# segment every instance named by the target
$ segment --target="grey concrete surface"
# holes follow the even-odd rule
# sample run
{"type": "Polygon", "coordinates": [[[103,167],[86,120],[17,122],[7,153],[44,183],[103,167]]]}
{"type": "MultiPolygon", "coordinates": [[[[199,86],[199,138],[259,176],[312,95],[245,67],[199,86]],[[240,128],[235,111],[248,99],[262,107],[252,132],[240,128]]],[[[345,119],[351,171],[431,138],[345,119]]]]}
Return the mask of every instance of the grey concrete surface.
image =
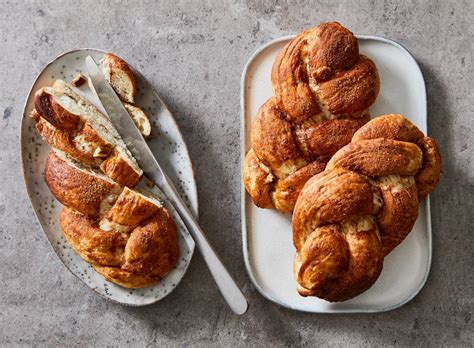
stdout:
{"type": "Polygon", "coordinates": [[[473,346],[473,201],[474,185],[472,107],[474,7],[472,1],[385,2],[371,1],[243,1],[167,2],[27,1],[15,2],[1,0],[0,8],[0,234],[0,345],[94,345],[267,346],[473,346]],[[239,93],[241,72],[246,61],[260,45],[270,40],[328,20],[338,20],[356,33],[386,36],[402,43],[416,56],[426,78],[429,112],[429,133],[439,142],[444,161],[442,182],[432,196],[434,247],[432,270],[426,285],[419,295],[404,307],[387,313],[364,315],[314,315],[295,312],[280,307],[262,298],[252,285],[245,271],[241,252],[239,150],[239,93]],[[139,68],[155,85],[174,114],[188,144],[194,163],[200,199],[201,223],[250,300],[250,309],[244,317],[233,316],[220,297],[200,256],[196,254],[187,275],[176,291],[159,303],[143,308],[129,308],[105,301],[67,271],[54,254],[35,219],[22,183],[19,153],[19,128],[23,104],[31,84],[44,65],[63,51],[79,47],[97,47],[117,53],[139,68]]]}

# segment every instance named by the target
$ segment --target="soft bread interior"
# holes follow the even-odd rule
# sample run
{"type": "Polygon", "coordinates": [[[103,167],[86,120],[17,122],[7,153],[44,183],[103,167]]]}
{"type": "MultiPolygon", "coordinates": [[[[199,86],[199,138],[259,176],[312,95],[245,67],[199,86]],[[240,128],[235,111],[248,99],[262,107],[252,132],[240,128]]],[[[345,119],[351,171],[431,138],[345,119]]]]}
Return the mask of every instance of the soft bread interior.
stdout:
{"type": "Polygon", "coordinates": [[[111,72],[108,79],[116,91],[121,97],[123,99],[127,101],[134,102],[134,99],[130,91],[133,88],[129,77],[124,71],[119,70],[111,72]]]}
{"type": "Polygon", "coordinates": [[[125,61],[110,53],[105,55],[103,59],[99,62],[106,78],[119,96],[121,100],[130,103],[135,103],[136,85],[133,73],[131,69],[125,61]]]}
{"type": "Polygon", "coordinates": [[[138,164],[129,151],[118,133],[109,119],[104,115],[93,105],[84,98],[74,91],[72,87],[62,80],[56,80],[51,91],[54,96],[56,101],[64,108],[78,115],[84,122],[88,122],[101,138],[114,145],[116,149],[127,163],[140,175],[142,174],[142,170],[139,168],[138,164]]]}
{"type": "Polygon", "coordinates": [[[163,203],[160,199],[159,197],[152,193],[139,188],[135,188],[134,190],[137,194],[141,196],[141,198],[157,206],[158,207],[163,207],[163,203]]]}
{"type": "Polygon", "coordinates": [[[151,125],[149,120],[147,116],[144,111],[140,108],[131,104],[124,102],[123,103],[123,104],[126,109],[137,127],[140,131],[144,137],[149,137],[151,133],[151,125]]]}

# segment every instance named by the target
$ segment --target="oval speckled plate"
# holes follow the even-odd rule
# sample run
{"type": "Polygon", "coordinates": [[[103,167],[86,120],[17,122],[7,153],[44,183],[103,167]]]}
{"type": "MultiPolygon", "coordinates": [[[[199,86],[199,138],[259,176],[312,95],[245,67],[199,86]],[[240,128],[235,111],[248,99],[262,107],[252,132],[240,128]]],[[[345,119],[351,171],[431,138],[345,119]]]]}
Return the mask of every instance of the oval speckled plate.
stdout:
{"type": "MultiPolygon", "coordinates": [[[[151,191],[160,196],[176,222],[179,232],[180,257],[176,266],[159,284],[141,289],[127,289],[108,282],[72,250],[60,231],[58,220],[61,204],[54,198],[43,179],[44,165],[50,146],[44,142],[36,131],[34,121],[28,116],[34,107],[33,102],[34,91],[44,86],[51,86],[55,80],[59,78],[69,82],[80,72],[86,75],[85,56],[90,55],[97,61],[101,59],[105,52],[93,49],[78,49],[63,54],[47,65],[39,75],[33,85],[26,101],[21,126],[20,143],[24,179],[33,209],[42,228],[57,255],[69,270],[97,293],[108,299],[125,305],[138,306],[151,304],[165,297],[176,287],[184,275],[190,263],[195,247],[194,241],[186,229],[177,213],[158,189],[154,187],[151,191]]],[[[152,138],[148,144],[165,171],[175,184],[193,213],[197,216],[198,212],[197,190],[190,158],[184,140],[172,115],[151,84],[138,72],[134,69],[138,89],[136,104],[146,111],[152,125],[152,138]]],[[[85,83],[79,90],[88,99],[103,111],[94,95],[85,83]]]]}

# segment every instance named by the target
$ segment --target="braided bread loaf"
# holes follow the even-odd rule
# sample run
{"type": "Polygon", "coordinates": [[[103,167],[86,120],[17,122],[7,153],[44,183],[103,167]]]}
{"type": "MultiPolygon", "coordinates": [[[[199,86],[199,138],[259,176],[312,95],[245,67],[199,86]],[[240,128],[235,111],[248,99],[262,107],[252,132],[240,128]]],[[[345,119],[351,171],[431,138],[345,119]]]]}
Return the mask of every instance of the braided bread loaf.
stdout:
{"type": "MultiPolygon", "coordinates": [[[[157,197],[142,190],[135,189],[142,175],[142,171],[130,153],[109,119],[65,82],[58,79],[52,87],[43,87],[35,93],[35,109],[30,113],[42,138],[53,147],[45,164],[44,178],[53,195],[64,205],[60,215],[60,227],[71,247],[100,274],[110,281],[127,288],[142,288],[156,283],[175,267],[179,254],[177,228],[172,218],[157,197]]],[[[135,86],[124,78],[111,84],[132,102],[135,92],[126,90],[135,86]],[[122,90],[116,85],[121,81],[122,90]]],[[[125,70],[122,64],[119,69],[125,70]]]]}
{"type": "Polygon", "coordinates": [[[323,23],[317,27],[304,31],[288,43],[280,52],[273,65],[271,77],[275,95],[271,98],[259,109],[252,126],[252,148],[245,157],[243,169],[243,180],[247,191],[256,205],[263,208],[275,207],[278,211],[287,212],[292,211],[300,190],[309,178],[323,170],[327,161],[338,149],[350,142],[351,138],[355,131],[370,119],[368,108],[374,103],[379,91],[379,78],[375,64],[368,58],[359,54],[358,43],[354,35],[338,23],[323,23]]]}
{"type": "Polygon", "coordinates": [[[424,136],[418,128],[402,116],[393,114],[378,117],[370,121],[355,133],[350,143],[338,151],[327,164],[325,171],[308,180],[297,199],[292,220],[294,245],[297,251],[294,268],[299,293],[304,296],[315,296],[331,301],[342,301],[354,297],[369,288],[377,279],[382,269],[384,256],[394,249],[410,232],[417,218],[419,201],[435,188],[439,180],[441,161],[437,146],[433,139],[424,136]]]}

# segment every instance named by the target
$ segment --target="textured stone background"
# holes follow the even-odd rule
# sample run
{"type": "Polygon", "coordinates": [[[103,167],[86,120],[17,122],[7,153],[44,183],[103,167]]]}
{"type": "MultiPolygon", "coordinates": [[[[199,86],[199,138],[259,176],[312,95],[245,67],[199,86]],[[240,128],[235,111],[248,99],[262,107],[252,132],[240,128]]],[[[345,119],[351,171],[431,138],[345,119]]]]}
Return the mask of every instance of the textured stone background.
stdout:
{"type": "Polygon", "coordinates": [[[277,2],[264,1],[166,2],[89,2],[0,1],[0,212],[0,344],[83,345],[219,345],[376,345],[469,346],[473,344],[472,312],[473,308],[473,196],[474,186],[472,106],[474,8],[472,1],[393,2],[328,0],[311,4],[305,1],[277,2]],[[429,108],[429,133],[439,141],[444,158],[444,172],[441,184],[432,196],[434,255],[431,274],[425,287],[410,304],[389,313],[362,315],[310,315],[287,310],[265,300],[253,288],[245,271],[241,252],[239,158],[239,94],[241,73],[245,63],[254,50],[267,41],[328,20],[338,20],[356,33],[386,36],[402,43],[416,56],[426,79],[429,108]],[[196,254],[187,275],[175,292],[159,303],[143,308],[129,308],[107,302],[91,291],[63,267],[49,245],[33,215],[21,178],[18,139],[23,104],[31,84],[44,65],[63,51],[79,47],[96,47],[115,52],[140,69],[154,84],[174,114],[183,132],[193,159],[198,183],[202,225],[250,300],[250,309],[244,317],[233,316],[220,297],[200,256],[196,254]]]}

